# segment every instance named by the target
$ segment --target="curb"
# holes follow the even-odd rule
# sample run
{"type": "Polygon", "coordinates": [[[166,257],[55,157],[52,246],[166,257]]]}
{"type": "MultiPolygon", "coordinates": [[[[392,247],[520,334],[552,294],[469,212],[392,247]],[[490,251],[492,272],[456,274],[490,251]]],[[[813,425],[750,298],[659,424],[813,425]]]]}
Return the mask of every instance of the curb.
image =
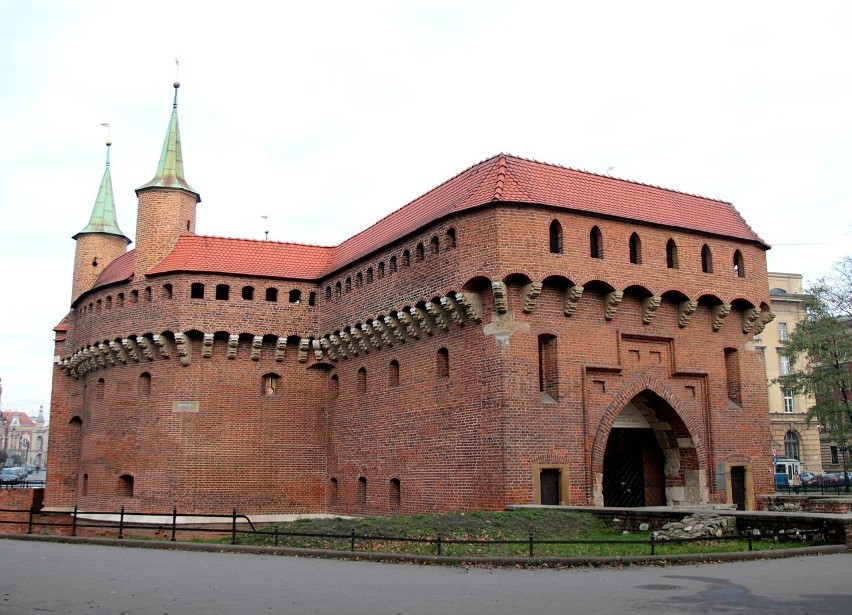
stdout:
{"type": "Polygon", "coordinates": [[[551,557],[467,557],[415,555],[353,551],[341,551],[244,545],[225,545],[221,544],[123,539],[15,534],[0,534],[0,539],[71,544],[85,544],[118,547],[220,553],[239,553],[263,555],[325,558],[330,559],[438,565],[538,568],[597,567],[633,565],[666,565],[684,563],[705,563],[775,559],[812,555],[846,553],[851,550],[845,545],[834,545],[761,551],[688,554],[660,556],[596,557],[571,557],[567,558],[551,557]]]}

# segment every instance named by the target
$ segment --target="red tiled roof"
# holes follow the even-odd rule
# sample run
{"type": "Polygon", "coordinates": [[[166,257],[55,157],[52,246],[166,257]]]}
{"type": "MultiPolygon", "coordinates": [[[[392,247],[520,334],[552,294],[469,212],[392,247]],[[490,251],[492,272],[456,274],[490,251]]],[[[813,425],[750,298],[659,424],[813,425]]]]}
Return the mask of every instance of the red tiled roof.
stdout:
{"type": "Polygon", "coordinates": [[[36,425],[29,415],[21,411],[3,411],[2,414],[6,419],[7,425],[11,426],[13,418],[17,415],[20,427],[24,429],[35,428],[36,425]]]}
{"type": "Polygon", "coordinates": [[[129,280],[132,276],[134,271],[135,259],[135,251],[130,251],[120,256],[105,267],[96,280],[93,286],[95,288],[114,283],[129,280]]]}
{"type": "MultiPolygon", "coordinates": [[[[172,252],[147,273],[156,274],[177,271],[210,272],[302,279],[316,279],[344,267],[348,264],[445,216],[496,202],[537,204],[741,239],[769,247],[751,228],[730,203],[629,181],[501,154],[474,165],[335,247],[187,235],[181,236],[172,252]]],[[[134,255],[131,251],[117,259],[103,271],[94,287],[129,279],[133,272],[134,255]]]]}
{"type": "Polygon", "coordinates": [[[237,239],[191,235],[182,235],[171,253],[147,273],[154,274],[177,271],[210,272],[241,275],[263,276],[310,280],[320,277],[328,268],[333,248],[311,245],[273,242],[261,240],[237,239]]]}
{"type": "Polygon", "coordinates": [[[364,231],[345,241],[338,247],[333,269],[340,268],[378,248],[442,217],[496,201],[546,205],[565,209],[640,221],[753,241],[766,246],[730,203],[544,163],[501,154],[473,166],[381,220],[364,231]]]}

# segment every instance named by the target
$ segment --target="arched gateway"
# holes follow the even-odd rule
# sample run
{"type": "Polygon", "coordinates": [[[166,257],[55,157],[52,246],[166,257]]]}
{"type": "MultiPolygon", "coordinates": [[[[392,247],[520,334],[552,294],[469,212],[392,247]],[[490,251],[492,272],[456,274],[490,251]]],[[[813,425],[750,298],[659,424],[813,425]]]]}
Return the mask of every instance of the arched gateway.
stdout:
{"type": "Polygon", "coordinates": [[[596,504],[615,507],[629,507],[698,504],[708,501],[706,482],[700,479],[703,475],[695,441],[686,424],[668,401],[648,388],[633,396],[613,417],[611,427],[606,434],[601,433],[606,442],[601,458],[593,460],[596,470],[596,504]]]}

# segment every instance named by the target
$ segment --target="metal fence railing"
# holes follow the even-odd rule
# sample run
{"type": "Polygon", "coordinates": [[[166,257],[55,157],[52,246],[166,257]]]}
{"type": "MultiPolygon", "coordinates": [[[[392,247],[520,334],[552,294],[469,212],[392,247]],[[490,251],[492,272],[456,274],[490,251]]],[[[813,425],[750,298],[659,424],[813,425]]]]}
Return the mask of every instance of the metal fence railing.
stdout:
{"type": "Polygon", "coordinates": [[[547,545],[647,545],[650,556],[656,555],[660,545],[707,542],[746,541],[750,552],[754,549],[754,543],[765,540],[795,542],[803,546],[828,543],[828,530],[780,530],[769,532],[750,527],[743,533],[718,537],[676,538],[658,539],[655,532],[650,532],[648,538],[637,539],[597,540],[537,539],[533,533],[522,539],[466,539],[448,538],[439,533],[432,537],[418,538],[396,536],[357,534],[353,527],[348,533],[312,533],[283,530],[277,526],[264,529],[257,529],[247,515],[239,514],[235,507],[230,514],[179,513],[176,507],[169,513],[129,512],[122,507],[119,511],[79,511],[76,506],[72,512],[59,512],[31,509],[0,509],[0,532],[4,525],[27,526],[26,534],[33,534],[38,527],[58,529],[75,537],[82,529],[96,529],[100,535],[114,533],[117,539],[124,539],[128,531],[136,533],[153,530],[170,535],[169,541],[176,541],[177,534],[198,532],[207,535],[230,534],[230,544],[237,545],[241,536],[266,537],[277,548],[284,541],[295,538],[313,538],[336,542],[340,548],[324,548],[335,551],[366,552],[375,542],[412,543],[431,545],[431,554],[441,557],[448,545],[492,546],[497,545],[522,546],[529,559],[536,557],[536,547],[547,545]]]}

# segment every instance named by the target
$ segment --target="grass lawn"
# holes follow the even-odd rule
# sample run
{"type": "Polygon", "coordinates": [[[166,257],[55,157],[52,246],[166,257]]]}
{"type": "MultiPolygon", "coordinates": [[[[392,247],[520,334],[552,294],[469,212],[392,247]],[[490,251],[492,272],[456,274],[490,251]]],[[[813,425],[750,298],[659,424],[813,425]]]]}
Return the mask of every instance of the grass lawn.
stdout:
{"type": "MultiPolygon", "coordinates": [[[[650,533],[637,531],[626,534],[610,528],[593,515],[581,512],[539,509],[525,509],[506,512],[461,512],[437,515],[370,517],[355,519],[312,519],[267,526],[260,533],[238,535],[239,544],[274,545],[274,528],[279,530],[278,545],[302,548],[350,550],[351,530],[355,531],[355,551],[433,555],[437,553],[435,538],[441,535],[443,556],[504,556],[529,557],[529,534],[534,534],[534,552],[536,557],[586,557],[650,555],[650,533]],[[538,541],[579,541],[573,544],[542,544],[538,541]],[[472,544],[453,544],[454,540],[483,541],[472,544]],[[519,544],[503,544],[498,541],[519,541],[519,544]],[[299,534],[321,534],[327,537],[305,536],[299,534]],[[426,538],[430,542],[416,542],[426,538]]],[[[656,555],[670,555],[688,553],[716,553],[749,550],[746,539],[708,539],[694,542],[657,542],[655,548],[656,555]]],[[[752,549],[761,550],[803,546],[803,542],[778,542],[774,540],[754,540],[752,549]]],[[[230,542],[230,537],[220,541],[230,542]]]]}

